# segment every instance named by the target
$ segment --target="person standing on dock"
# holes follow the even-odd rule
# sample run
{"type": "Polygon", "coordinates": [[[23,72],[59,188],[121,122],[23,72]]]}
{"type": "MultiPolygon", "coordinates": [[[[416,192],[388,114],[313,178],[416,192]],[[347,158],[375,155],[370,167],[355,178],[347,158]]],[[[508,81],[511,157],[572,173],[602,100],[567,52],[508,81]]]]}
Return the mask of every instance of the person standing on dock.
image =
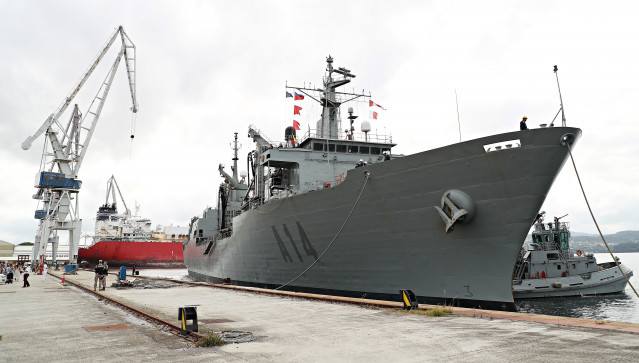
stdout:
{"type": "Polygon", "coordinates": [[[104,291],[106,287],[106,280],[108,273],[108,263],[109,262],[105,261],[103,267],[103,273],[100,279],[100,290],[104,291]]]}
{"type": "Polygon", "coordinates": [[[46,282],[46,278],[48,270],[48,264],[46,263],[43,264],[42,281],[45,282],[46,282]]]}
{"type": "Polygon", "coordinates": [[[103,261],[101,260],[99,260],[98,265],[95,267],[94,272],[95,272],[94,279],[94,291],[96,291],[98,285],[98,281],[100,281],[100,287],[101,285],[101,279],[104,269],[103,261]]]}
{"type": "Polygon", "coordinates": [[[23,284],[23,288],[31,286],[30,285],[28,281],[28,278],[31,271],[31,269],[30,265],[27,265],[24,269],[24,273],[23,278],[24,282],[23,284]]]}

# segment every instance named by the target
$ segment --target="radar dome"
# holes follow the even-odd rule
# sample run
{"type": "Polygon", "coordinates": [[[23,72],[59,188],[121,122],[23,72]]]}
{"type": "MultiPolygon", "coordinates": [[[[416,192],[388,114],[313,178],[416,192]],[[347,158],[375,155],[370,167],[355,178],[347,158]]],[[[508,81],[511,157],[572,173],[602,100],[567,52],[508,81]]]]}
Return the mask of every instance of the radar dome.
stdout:
{"type": "Polygon", "coordinates": [[[365,120],[361,122],[361,131],[363,132],[367,132],[371,131],[371,125],[369,121],[365,120]]]}
{"type": "Polygon", "coordinates": [[[248,174],[247,175],[247,171],[243,170],[241,171],[240,172],[240,177],[242,178],[246,178],[248,174]]]}

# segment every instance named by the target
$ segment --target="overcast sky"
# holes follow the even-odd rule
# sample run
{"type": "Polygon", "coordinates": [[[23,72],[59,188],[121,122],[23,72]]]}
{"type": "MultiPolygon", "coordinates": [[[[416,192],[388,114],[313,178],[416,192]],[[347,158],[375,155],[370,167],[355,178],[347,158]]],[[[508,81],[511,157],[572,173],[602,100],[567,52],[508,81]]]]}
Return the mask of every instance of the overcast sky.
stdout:
{"type": "MultiPolygon", "coordinates": [[[[248,125],[254,124],[273,140],[283,140],[283,129],[291,123],[292,102],[284,98],[285,85],[321,84],[327,55],[333,55],[336,65],[348,68],[357,76],[346,89],[371,92],[373,101],[387,108],[372,125],[374,131],[392,133],[396,153],[408,154],[459,142],[455,94],[457,90],[463,140],[516,130],[525,114],[531,127],[550,122],[560,106],[553,66],[557,63],[568,125],[581,128],[584,134],[573,153],[596,217],[604,233],[639,229],[639,196],[633,185],[639,177],[637,132],[639,128],[639,34],[637,1],[90,1],[0,1],[0,157],[4,168],[0,182],[0,239],[13,243],[33,240],[37,229],[34,179],[39,170],[44,137],[40,137],[27,152],[19,148],[23,140],[34,133],[66,97],[118,25],[122,25],[137,47],[138,115],[134,142],[130,142],[131,103],[123,65],[118,71],[81,170],[80,213],[83,219],[83,232],[92,234],[96,210],[105,200],[107,180],[114,174],[129,206],[140,203],[140,214],[159,224],[185,225],[208,205],[214,205],[219,182],[217,163],[231,165],[233,132],[239,132],[243,156],[253,143],[246,136],[248,125]]],[[[596,233],[570,163],[565,164],[542,209],[552,216],[568,215],[573,231],[596,233]]],[[[84,113],[115,58],[117,42],[74,101],[84,113]]],[[[303,132],[319,117],[319,108],[306,100],[300,121],[303,132]]],[[[368,105],[353,104],[361,120],[368,117],[368,105]]],[[[240,170],[245,170],[245,157],[240,157],[240,170]]],[[[69,111],[60,120],[68,121],[69,111]]]]}

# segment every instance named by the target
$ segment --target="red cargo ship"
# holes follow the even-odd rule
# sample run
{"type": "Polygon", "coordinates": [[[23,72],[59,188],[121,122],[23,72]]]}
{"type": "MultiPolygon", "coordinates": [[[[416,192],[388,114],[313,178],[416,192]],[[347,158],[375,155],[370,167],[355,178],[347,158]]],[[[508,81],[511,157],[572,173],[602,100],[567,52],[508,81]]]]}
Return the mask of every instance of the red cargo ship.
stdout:
{"type": "Polygon", "coordinates": [[[164,226],[152,231],[150,219],[137,216],[138,205],[136,208],[136,215],[132,216],[125,202],[113,175],[108,182],[106,203],[99,208],[96,217],[94,244],[79,248],[78,257],[79,262],[85,261],[91,264],[95,264],[100,260],[108,261],[110,267],[122,266],[151,267],[183,267],[183,243],[187,238],[188,230],[184,227],[164,226]],[[125,213],[119,214],[116,204],[116,189],[125,208],[125,213]],[[113,198],[109,203],[109,196],[113,198]]]}
{"type": "Polygon", "coordinates": [[[107,240],[103,241],[99,241],[89,247],[79,249],[78,258],[81,261],[86,261],[93,265],[99,260],[107,260],[110,267],[124,266],[149,267],[183,267],[183,246],[181,242],[139,241],[126,241],[107,240]]]}

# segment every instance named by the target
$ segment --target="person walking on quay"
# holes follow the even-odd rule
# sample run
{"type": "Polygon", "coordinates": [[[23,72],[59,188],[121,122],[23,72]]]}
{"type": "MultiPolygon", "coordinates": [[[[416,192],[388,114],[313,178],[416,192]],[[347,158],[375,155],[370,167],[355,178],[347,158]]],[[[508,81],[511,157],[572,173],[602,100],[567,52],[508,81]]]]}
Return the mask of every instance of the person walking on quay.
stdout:
{"type": "Polygon", "coordinates": [[[11,284],[13,283],[14,273],[13,268],[12,270],[11,265],[7,265],[7,266],[4,272],[6,276],[6,279],[5,284],[11,284]]]}
{"type": "Polygon", "coordinates": [[[24,269],[24,273],[23,278],[24,282],[23,284],[23,288],[31,286],[30,285],[28,281],[29,274],[30,276],[31,269],[30,265],[27,265],[24,269]]]}
{"type": "Polygon", "coordinates": [[[44,263],[42,275],[42,281],[45,282],[46,282],[46,278],[48,271],[48,264],[46,263],[44,263]]]}
{"type": "Polygon", "coordinates": [[[105,261],[104,264],[103,272],[102,276],[100,280],[100,290],[104,291],[106,287],[106,279],[108,275],[108,262],[105,261]]]}
{"type": "Polygon", "coordinates": [[[15,281],[19,281],[19,278],[22,273],[22,269],[20,265],[16,263],[15,266],[14,277],[15,281]]]}
{"type": "Polygon", "coordinates": [[[101,260],[99,260],[98,265],[95,267],[94,272],[95,272],[94,279],[94,291],[96,291],[98,285],[98,281],[100,281],[100,287],[101,285],[101,279],[104,269],[103,261],[101,260]]]}

